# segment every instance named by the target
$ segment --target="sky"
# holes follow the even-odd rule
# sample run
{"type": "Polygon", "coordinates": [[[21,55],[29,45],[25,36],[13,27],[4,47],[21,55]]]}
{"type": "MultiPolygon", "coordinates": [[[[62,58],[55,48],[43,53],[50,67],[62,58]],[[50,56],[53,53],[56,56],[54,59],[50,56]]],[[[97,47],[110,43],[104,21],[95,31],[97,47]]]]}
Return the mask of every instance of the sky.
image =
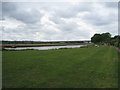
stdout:
{"type": "Polygon", "coordinates": [[[68,41],[66,40],[73,41],[86,40],[90,40],[92,36],[96,33],[103,33],[107,32],[111,33],[112,36],[117,35],[118,35],[118,3],[116,2],[2,2],[2,12],[2,26],[0,26],[1,30],[0,29],[0,33],[2,33],[2,40],[19,40],[42,41],[68,41]]]}

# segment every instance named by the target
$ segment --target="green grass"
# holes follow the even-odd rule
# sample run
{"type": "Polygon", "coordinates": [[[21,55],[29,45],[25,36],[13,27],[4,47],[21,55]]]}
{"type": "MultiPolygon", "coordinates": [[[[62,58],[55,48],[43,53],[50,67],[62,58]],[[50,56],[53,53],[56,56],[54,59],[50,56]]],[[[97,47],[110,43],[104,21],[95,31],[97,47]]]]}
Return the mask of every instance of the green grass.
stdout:
{"type": "Polygon", "coordinates": [[[118,58],[116,49],[113,47],[95,47],[91,48],[82,48],[66,49],[52,50],[40,51],[36,50],[16,51],[3,51],[3,58],[2,62],[3,68],[3,88],[117,88],[118,86],[117,66],[118,58]]]}

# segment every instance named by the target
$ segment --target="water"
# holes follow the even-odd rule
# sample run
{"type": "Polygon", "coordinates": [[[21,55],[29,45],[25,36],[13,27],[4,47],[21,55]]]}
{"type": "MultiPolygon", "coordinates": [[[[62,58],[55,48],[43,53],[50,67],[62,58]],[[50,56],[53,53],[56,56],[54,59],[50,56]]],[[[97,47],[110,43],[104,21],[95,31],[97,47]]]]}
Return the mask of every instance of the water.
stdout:
{"type": "Polygon", "coordinates": [[[6,48],[4,49],[11,50],[21,50],[30,49],[41,50],[45,50],[54,49],[67,48],[78,48],[82,46],[86,46],[84,45],[68,45],[64,46],[48,46],[36,47],[23,47],[11,48],[6,48]]]}

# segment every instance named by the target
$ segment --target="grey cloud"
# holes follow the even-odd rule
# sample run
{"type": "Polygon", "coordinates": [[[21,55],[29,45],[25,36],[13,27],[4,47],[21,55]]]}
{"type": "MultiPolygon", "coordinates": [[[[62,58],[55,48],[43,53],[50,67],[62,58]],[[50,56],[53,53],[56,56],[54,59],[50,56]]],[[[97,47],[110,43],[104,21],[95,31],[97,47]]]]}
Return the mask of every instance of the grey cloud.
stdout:
{"type": "Polygon", "coordinates": [[[63,31],[69,33],[75,32],[78,27],[78,25],[74,23],[61,23],[63,24],[59,25],[59,27],[61,30],[65,30],[63,31]]]}
{"type": "Polygon", "coordinates": [[[3,20],[2,15],[2,2],[0,2],[0,20],[3,20]]]}
{"type": "Polygon", "coordinates": [[[87,2],[85,3],[79,3],[76,5],[66,4],[68,5],[59,5],[59,8],[53,7],[51,7],[48,9],[56,13],[52,14],[56,17],[64,18],[68,18],[75,17],[77,13],[82,12],[91,11],[93,9],[92,4],[93,3],[87,2]]]}
{"type": "Polygon", "coordinates": [[[52,17],[48,20],[50,20],[56,24],[57,24],[57,27],[56,28],[60,29],[62,31],[69,33],[74,32],[78,26],[76,23],[70,22],[65,22],[62,18],[58,17],[52,17]]]}
{"type": "Polygon", "coordinates": [[[65,7],[62,7],[53,11],[55,12],[54,16],[57,17],[68,18],[72,17],[76,15],[76,11],[73,11],[73,9],[68,7],[69,8],[65,7]]]}
{"type": "Polygon", "coordinates": [[[19,10],[19,12],[11,14],[11,16],[18,20],[19,20],[26,23],[35,23],[39,21],[41,17],[42,16],[40,16],[38,11],[33,11],[29,12],[25,11],[21,11],[21,13],[19,10]]]}
{"type": "MultiPolygon", "coordinates": [[[[34,9],[32,9],[29,11],[28,11],[22,8],[21,10],[21,8],[17,6],[17,3],[12,3],[8,2],[10,3],[3,3],[3,9],[2,7],[3,11],[3,15],[5,16],[9,16],[11,19],[11,17],[15,19],[23,22],[26,23],[30,24],[38,22],[41,18],[42,14],[38,11],[34,9]]],[[[22,7],[22,5],[20,6],[22,7]]]]}
{"type": "MultiPolygon", "coordinates": [[[[100,12],[98,11],[92,10],[94,11],[88,12],[90,13],[79,18],[82,18],[86,23],[91,24],[97,26],[107,25],[112,23],[117,22],[118,18],[117,10],[114,10],[114,9],[110,11],[110,9],[107,9],[105,12],[104,10],[100,12]]],[[[98,10],[99,10],[99,9],[98,8],[98,10]]]]}
{"type": "Polygon", "coordinates": [[[15,3],[7,2],[2,2],[2,10],[4,13],[9,14],[11,12],[15,12],[17,9],[17,5],[16,7],[15,3]]]}
{"type": "Polygon", "coordinates": [[[63,21],[62,18],[55,16],[53,16],[48,19],[56,24],[60,24],[65,22],[63,21]]]}
{"type": "Polygon", "coordinates": [[[108,24],[112,23],[110,22],[112,21],[108,19],[108,18],[97,15],[97,13],[94,15],[87,16],[82,19],[85,19],[86,21],[86,23],[95,25],[96,26],[100,26],[108,24]]]}
{"type": "Polygon", "coordinates": [[[105,3],[106,7],[111,8],[118,8],[118,2],[107,2],[105,3]]]}
{"type": "Polygon", "coordinates": [[[52,17],[50,17],[50,21],[51,19],[55,24],[59,24],[64,23],[62,19],[61,21],[61,18],[70,18],[77,17],[75,16],[79,13],[87,12],[91,12],[93,8],[92,5],[92,3],[88,2],[84,3],[79,3],[76,5],[72,5],[68,4],[68,6],[60,5],[59,8],[54,7],[54,6],[49,8],[48,12],[51,13],[52,17]]]}

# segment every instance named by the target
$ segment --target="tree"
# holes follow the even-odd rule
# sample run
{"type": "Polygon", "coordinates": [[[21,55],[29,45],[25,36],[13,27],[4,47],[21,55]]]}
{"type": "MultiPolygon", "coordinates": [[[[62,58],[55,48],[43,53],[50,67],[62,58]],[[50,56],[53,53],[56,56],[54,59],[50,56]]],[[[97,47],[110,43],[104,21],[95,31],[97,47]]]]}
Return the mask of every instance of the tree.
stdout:
{"type": "Polygon", "coordinates": [[[93,34],[95,35],[91,38],[91,42],[95,43],[99,43],[103,41],[102,40],[101,34],[93,34]]]}
{"type": "Polygon", "coordinates": [[[109,44],[111,39],[111,34],[107,32],[108,33],[97,34],[93,34],[95,35],[91,38],[91,42],[95,43],[99,43],[103,44],[101,43],[105,44],[109,44]]]}
{"type": "Polygon", "coordinates": [[[111,34],[109,33],[103,33],[101,34],[102,40],[102,42],[106,44],[109,44],[111,40],[111,34]]]}
{"type": "Polygon", "coordinates": [[[112,36],[110,44],[112,45],[120,48],[120,35],[117,35],[113,37],[112,36]]]}

